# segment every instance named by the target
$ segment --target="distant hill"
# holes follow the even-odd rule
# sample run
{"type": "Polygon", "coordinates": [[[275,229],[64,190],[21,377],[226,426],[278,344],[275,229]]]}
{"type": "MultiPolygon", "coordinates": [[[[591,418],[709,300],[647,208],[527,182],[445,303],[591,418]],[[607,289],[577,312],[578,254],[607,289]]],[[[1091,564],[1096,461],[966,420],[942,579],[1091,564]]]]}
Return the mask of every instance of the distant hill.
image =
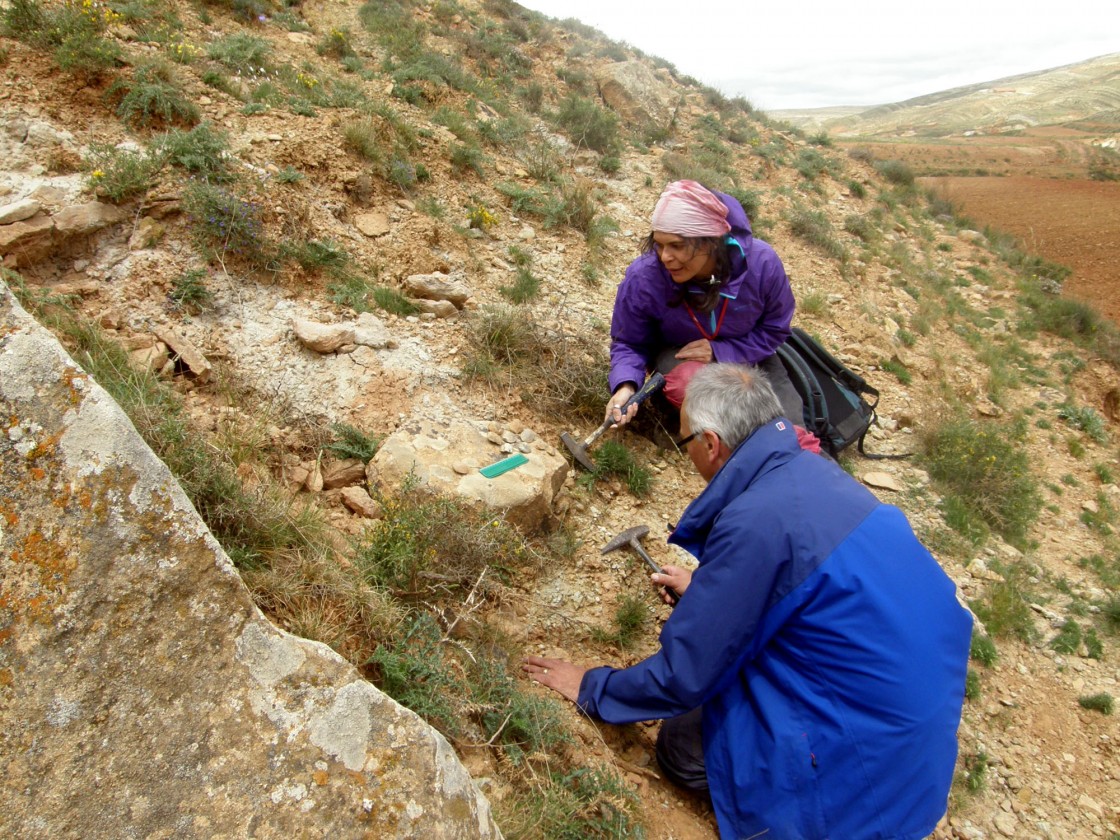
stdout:
{"type": "Polygon", "coordinates": [[[809,131],[824,129],[835,136],[886,137],[912,136],[941,137],[969,132],[1002,133],[1040,126],[1067,125],[1108,133],[1120,131],[1120,52],[1060,67],[955,88],[894,103],[865,108],[832,108],[772,111],[770,115],[809,131]]]}

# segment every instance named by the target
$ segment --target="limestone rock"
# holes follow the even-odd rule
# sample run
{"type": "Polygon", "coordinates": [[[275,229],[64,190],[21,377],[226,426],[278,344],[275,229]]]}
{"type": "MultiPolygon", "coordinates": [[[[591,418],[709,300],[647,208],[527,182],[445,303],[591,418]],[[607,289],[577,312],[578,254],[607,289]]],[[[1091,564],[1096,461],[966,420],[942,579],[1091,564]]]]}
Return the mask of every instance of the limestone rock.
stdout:
{"type": "Polygon", "coordinates": [[[292,319],[292,327],[296,337],[305,347],[318,353],[329,354],[351,345],[360,345],[377,349],[397,346],[387,328],[381,320],[371,313],[362,313],[356,321],[333,324],[323,324],[298,317],[292,319]]]}
{"type": "Polygon", "coordinates": [[[40,211],[41,207],[39,202],[30,198],[26,198],[19,201],[0,207],[0,225],[5,225],[28,219],[36,215],[40,211]]]}
{"type": "Polygon", "coordinates": [[[499,460],[503,453],[479,428],[479,424],[459,420],[438,424],[425,419],[405,423],[384,441],[367,468],[368,480],[391,492],[396,490],[411,473],[419,483],[435,491],[459,497],[505,513],[507,521],[530,531],[542,524],[550,512],[553,499],[562,486],[568,470],[567,462],[554,448],[538,442],[527,455],[528,462],[491,480],[479,472],[480,468],[499,460]],[[459,471],[465,467],[470,470],[465,474],[459,471]]]}
{"type": "Polygon", "coordinates": [[[323,489],[329,490],[356,484],[363,481],[365,477],[365,463],[358,458],[351,458],[327,462],[322,469],[323,489]]]}
{"type": "Polygon", "coordinates": [[[866,484],[872,487],[900,492],[904,490],[904,486],[893,476],[887,473],[881,472],[868,472],[860,475],[860,480],[866,484]]]}
{"type": "Polygon", "coordinates": [[[597,72],[596,79],[602,99],[629,125],[664,129],[670,125],[678,98],[656,75],[646,63],[634,60],[606,64],[597,72]]]}
{"type": "Polygon", "coordinates": [[[411,296],[431,300],[442,300],[451,302],[458,309],[462,309],[464,305],[471,295],[467,287],[441,272],[435,272],[430,274],[416,274],[408,276],[405,281],[406,292],[411,296]]]}
{"type": "Polygon", "coordinates": [[[379,237],[385,235],[390,231],[390,227],[388,218],[384,213],[372,212],[358,215],[354,220],[354,224],[363,235],[370,237],[379,237]]]}
{"type": "Polygon", "coordinates": [[[439,318],[446,318],[455,316],[459,311],[457,307],[449,301],[443,300],[436,300],[414,299],[411,301],[419,308],[421,312],[432,314],[439,318]]]}
{"type": "Polygon", "coordinates": [[[414,714],[380,692],[330,648],[281,632],[254,605],[240,577],[166,467],[156,459],[116,404],[0,286],[0,408],[10,427],[0,438],[0,580],[4,581],[4,609],[0,614],[0,753],[6,757],[6,784],[0,786],[0,836],[97,836],[265,837],[500,838],[485,800],[446,740],[414,714]]]}
{"type": "Polygon", "coordinates": [[[49,249],[54,228],[51,218],[43,213],[24,221],[18,221],[0,227],[0,254],[4,259],[5,265],[16,267],[20,266],[20,259],[25,256],[29,259],[34,259],[36,255],[49,249]]]}
{"type": "Polygon", "coordinates": [[[350,486],[342,489],[341,496],[344,505],[353,512],[366,518],[377,519],[381,517],[380,507],[377,503],[363,487],[355,486],[350,486]]]}
{"type": "Polygon", "coordinates": [[[125,220],[129,217],[128,210],[112,205],[94,201],[83,204],[67,207],[52,216],[57,237],[62,239],[89,234],[108,226],[125,220]]]}
{"type": "Polygon", "coordinates": [[[198,382],[203,383],[208,381],[212,370],[211,365],[203,353],[194,346],[192,342],[176,330],[169,327],[161,327],[156,329],[156,334],[161,341],[167,345],[171,352],[190,372],[198,382]]]}

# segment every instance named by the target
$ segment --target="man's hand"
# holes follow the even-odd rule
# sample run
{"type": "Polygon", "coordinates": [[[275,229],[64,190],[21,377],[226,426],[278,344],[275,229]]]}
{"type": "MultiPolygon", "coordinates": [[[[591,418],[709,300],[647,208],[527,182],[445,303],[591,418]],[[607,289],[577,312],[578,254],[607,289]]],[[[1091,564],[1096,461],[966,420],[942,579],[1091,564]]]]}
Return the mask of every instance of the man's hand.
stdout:
{"type": "Polygon", "coordinates": [[[588,669],[577,666],[562,660],[528,656],[523,662],[522,667],[531,679],[556,691],[572,702],[577,702],[579,691],[583,676],[588,669]]]}
{"type": "Polygon", "coordinates": [[[710,341],[706,339],[698,339],[684,345],[675,355],[675,358],[684,361],[694,361],[707,364],[713,361],[714,357],[710,341]]]}
{"type": "Polygon", "coordinates": [[[605,419],[611,419],[616,427],[624,425],[636,415],[638,408],[637,404],[633,405],[623,414],[621,406],[635,394],[637,389],[630,383],[625,383],[618,388],[609,400],[606,408],[605,419]]]}
{"type": "Polygon", "coordinates": [[[670,565],[662,567],[661,573],[653,573],[650,577],[651,581],[655,587],[659,588],[659,595],[665,603],[672,604],[673,600],[665,589],[671,589],[682,597],[691,580],[692,572],[687,569],[670,565]]]}

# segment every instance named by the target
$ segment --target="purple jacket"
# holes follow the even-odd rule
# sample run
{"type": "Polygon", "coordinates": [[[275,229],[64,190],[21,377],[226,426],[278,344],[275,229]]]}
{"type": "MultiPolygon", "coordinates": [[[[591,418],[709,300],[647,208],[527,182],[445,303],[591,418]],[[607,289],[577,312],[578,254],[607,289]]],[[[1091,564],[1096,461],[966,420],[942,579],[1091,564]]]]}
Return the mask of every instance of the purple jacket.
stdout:
{"type": "MultiPolygon", "coordinates": [[[[728,303],[718,334],[711,342],[715,361],[756,364],[772,355],[790,334],[790,325],[795,306],[793,294],[781,260],[770,245],[753,237],[749,221],[740,203],[729,195],[714,192],[729,208],[728,220],[732,228],[727,240],[731,255],[731,276],[721,293],[728,303]]],[[[609,385],[612,394],[625,381],[640,386],[661,350],[706,337],[697,326],[685,305],[670,307],[667,302],[675,295],[675,285],[655,253],[646,253],[631,263],[617,292],[611,327],[611,362],[609,385]]],[[[724,304],[720,301],[710,315],[695,314],[710,336],[724,304]]]]}

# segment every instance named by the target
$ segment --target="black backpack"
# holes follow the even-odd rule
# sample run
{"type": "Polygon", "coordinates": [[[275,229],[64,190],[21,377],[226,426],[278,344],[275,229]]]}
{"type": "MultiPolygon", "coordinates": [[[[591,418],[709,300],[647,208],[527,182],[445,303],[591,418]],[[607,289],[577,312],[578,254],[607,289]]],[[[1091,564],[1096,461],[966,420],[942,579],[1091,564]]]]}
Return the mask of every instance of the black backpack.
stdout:
{"type": "Polygon", "coordinates": [[[868,429],[876,420],[875,410],[880,392],[845,366],[802,329],[793,326],[791,336],[777,349],[777,353],[803,403],[803,426],[820,438],[822,449],[835,459],[844,448],[857,441],[859,453],[870,458],[898,458],[906,455],[872,455],[864,451],[864,439],[868,429]]]}

